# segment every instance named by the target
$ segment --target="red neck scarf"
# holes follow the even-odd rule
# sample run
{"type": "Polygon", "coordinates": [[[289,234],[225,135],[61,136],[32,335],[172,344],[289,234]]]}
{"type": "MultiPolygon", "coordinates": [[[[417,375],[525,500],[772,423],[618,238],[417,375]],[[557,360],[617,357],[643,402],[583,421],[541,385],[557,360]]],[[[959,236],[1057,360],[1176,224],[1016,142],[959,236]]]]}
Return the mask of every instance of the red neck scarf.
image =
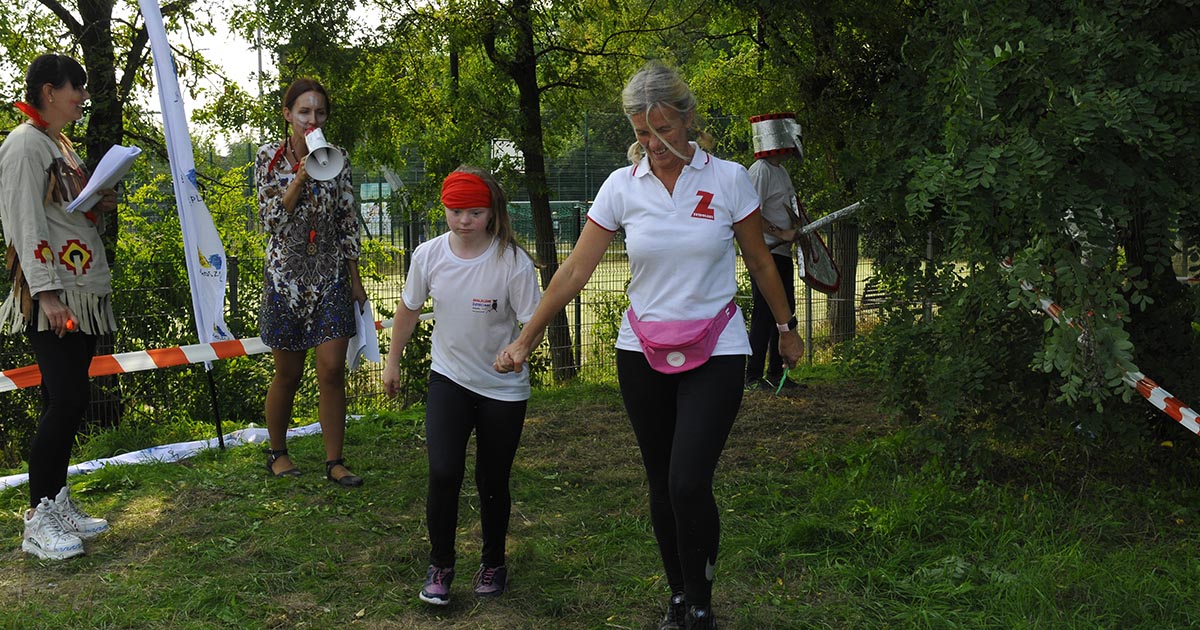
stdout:
{"type": "Polygon", "coordinates": [[[28,117],[33,124],[41,129],[45,130],[49,128],[49,123],[45,121],[37,110],[30,104],[20,101],[14,103],[14,106],[28,117]]]}
{"type": "MultiPolygon", "coordinates": [[[[268,166],[268,172],[271,172],[280,159],[284,156],[284,152],[290,147],[290,137],[286,138],[274,155],[268,166]]],[[[299,167],[299,162],[292,165],[291,172],[296,173],[299,167]]]]}
{"type": "Polygon", "coordinates": [[[483,179],[476,175],[460,171],[456,171],[449,174],[443,182],[441,194],[441,200],[444,206],[451,209],[490,208],[492,203],[491,190],[483,179]]]}

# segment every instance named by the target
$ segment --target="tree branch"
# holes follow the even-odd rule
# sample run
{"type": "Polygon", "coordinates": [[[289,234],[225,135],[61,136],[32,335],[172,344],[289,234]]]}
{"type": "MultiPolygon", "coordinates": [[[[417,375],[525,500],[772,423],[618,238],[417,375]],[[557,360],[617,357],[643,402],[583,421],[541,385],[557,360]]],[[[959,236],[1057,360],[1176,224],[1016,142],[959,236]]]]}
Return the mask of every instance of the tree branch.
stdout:
{"type": "Polygon", "coordinates": [[[56,0],[37,0],[43,5],[52,11],[68,29],[75,38],[77,40],[81,38],[83,33],[83,26],[80,22],[72,13],[56,0]]]}
{"type": "MultiPolygon", "coordinates": [[[[668,25],[652,28],[641,28],[621,30],[611,33],[604,38],[598,50],[583,50],[561,46],[548,46],[535,53],[535,58],[554,52],[562,52],[575,55],[586,56],[609,56],[608,47],[615,39],[629,35],[642,35],[656,33],[667,32],[677,29],[691,21],[700,13],[701,8],[705,6],[705,2],[698,2],[693,8],[691,12],[676,22],[668,25]]],[[[645,21],[654,7],[652,2],[647,8],[640,21],[645,21]]]]}

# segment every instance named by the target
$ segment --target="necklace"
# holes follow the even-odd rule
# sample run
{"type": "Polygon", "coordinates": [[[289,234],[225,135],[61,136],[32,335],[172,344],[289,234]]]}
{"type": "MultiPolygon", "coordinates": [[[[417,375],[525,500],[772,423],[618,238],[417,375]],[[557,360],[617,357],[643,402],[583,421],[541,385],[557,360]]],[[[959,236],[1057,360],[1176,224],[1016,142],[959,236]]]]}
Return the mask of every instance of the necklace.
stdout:
{"type": "Polygon", "coordinates": [[[297,170],[300,163],[300,159],[296,151],[292,142],[292,138],[290,136],[286,141],[288,149],[291,154],[291,161],[293,164],[293,171],[297,170]]]}

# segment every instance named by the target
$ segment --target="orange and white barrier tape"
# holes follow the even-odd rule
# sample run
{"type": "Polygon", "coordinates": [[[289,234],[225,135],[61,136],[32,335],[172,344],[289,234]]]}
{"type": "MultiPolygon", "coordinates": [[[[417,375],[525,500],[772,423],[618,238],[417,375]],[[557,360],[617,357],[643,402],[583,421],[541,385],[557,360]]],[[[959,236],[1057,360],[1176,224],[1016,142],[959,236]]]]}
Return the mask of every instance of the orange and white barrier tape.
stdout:
{"type": "MultiPolygon", "coordinates": [[[[1123,375],[1124,382],[1133,388],[1151,404],[1196,434],[1200,435],[1200,415],[1194,410],[1139,371],[1127,371],[1123,375]]],[[[1032,284],[1025,280],[1021,280],[1020,285],[1022,289],[1034,295],[1042,309],[1057,323],[1081,330],[1080,326],[1070,318],[1064,316],[1062,307],[1038,292],[1032,284]]],[[[1001,260],[1001,265],[1007,272],[1012,270],[1012,259],[1001,260]]]]}
{"type": "MultiPolygon", "coordinates": [[[[242,356],[248,356],[269,352],[270,348],[263,343],[260,336],[252,338],[138,351],[93,357],[89,370],[89,378],[178,366],[193,363],[208,362],[242,356]]],[[[0,393],[40,385],[41,374],[37,364],[0,372],[0,393]]],[[[393,319],[374,322],[377,330],[392,327],[393,319]]],[[[432,313],[421,314],[420,320],[432,319],[432,313]]]]}
{"type": "Polygon", "coordinates": [[[1192,409],[1140,372],[1126,372],[1123,377],[1126,383],[1135,389],[1154,406],[1183,425],[1194,433],[1200,434],[1200,419],[1196,411],[1192,409]]]}

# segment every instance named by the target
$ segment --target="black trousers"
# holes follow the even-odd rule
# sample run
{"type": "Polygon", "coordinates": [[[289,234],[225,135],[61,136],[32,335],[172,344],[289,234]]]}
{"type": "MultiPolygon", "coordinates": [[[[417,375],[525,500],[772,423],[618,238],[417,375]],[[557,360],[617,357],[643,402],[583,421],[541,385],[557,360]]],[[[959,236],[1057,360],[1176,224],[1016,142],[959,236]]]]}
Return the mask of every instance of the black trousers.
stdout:
{"type": "Polygon", "coordinates": [[[689,605],[707,606],[711,603],[712,584],[719,545],[719,513],[712,491],[713,475],[742,400],[745,357],[741,355],[715,356],[696,369],[671,375],[659,373],[651,368],[641,352],[618,350],[617,367],[622,396],[638,443],[649,484],[650,515],[669,585],[673,593],[684,592],[689,605]]]}
{"type": "MultiPolygon", "coordinates": [[[[749,382],[763,376],[765,363],[767,377],[774,383],[783,375],[783,361],[778,349],[779,332],[769,307],[756,282],[751,277],[751,285],[753,301],[749,338],[752,351],[748,362],[745,381],[749,382]]],[[[771,254],[784,286],[787,301],[794,313],[795,307],[795,291],[794,262],[791,257],[771,254]]]]}
{"type": "Polygon", "coordinates": [[[96,348],[97,336],[80,333],[69,333],[60,339],[53,331],[36,332],[31,325],[25,332],[34,352],[42,376],[41,397],[41,411],[28,459],[30,506],[35,508],[43,497],[53,499],[66,483],[71,451],[82,419],[90,402],[89,367],[96,348]]]}
{"type": "Polygon", "coordinates": [[[438,372],[430,372],[426,418],[429,477],[426,508],[427,526],[431,545],[430,564],[445,568],[453,567],[456,561],[455,542],[459,505],[459,495],[465,474],[466,447],[472,431],[476,434],[476,455],[475,478],[479,498],[482,536],[482,563],[492,567],[505,564],[506,540],[511,511],[510,475],[524,424],[527,401],[499,401],[470,391],[438,372]]]}

